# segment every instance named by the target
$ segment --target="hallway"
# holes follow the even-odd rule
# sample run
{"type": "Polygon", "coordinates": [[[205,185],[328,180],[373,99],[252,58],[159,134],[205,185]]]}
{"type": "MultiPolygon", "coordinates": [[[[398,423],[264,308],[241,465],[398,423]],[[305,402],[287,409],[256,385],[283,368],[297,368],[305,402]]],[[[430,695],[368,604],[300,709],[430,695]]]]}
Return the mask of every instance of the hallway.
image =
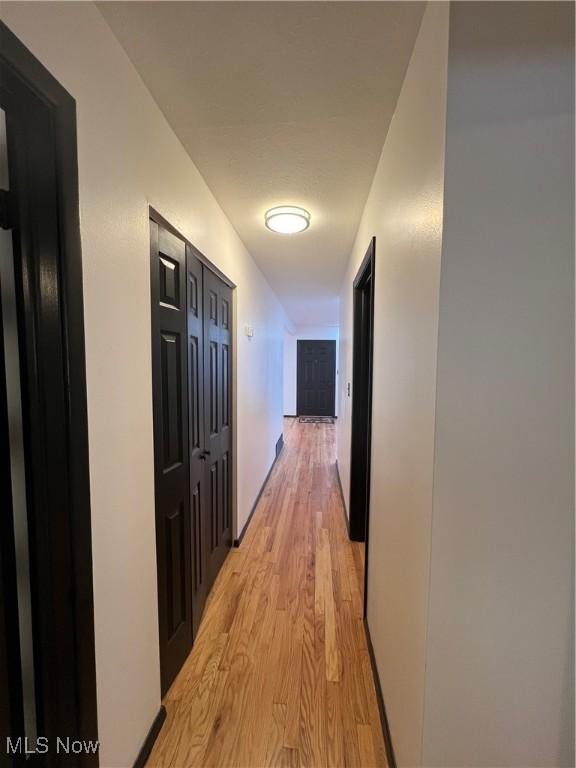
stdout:
{"type": "Polygon", "coordinates": [[[285,447],[274,468],[240,548],[231,550],[210,596],[194,648],[164,700],[168,715],[147,766],[186,768],[194,766],[364,766],[386,766],[383,738],[362,618],[362,573],[363,545],[348,541],[335,466],[335,425],[300,424],[297,419],[285,419],[285,447]]]}

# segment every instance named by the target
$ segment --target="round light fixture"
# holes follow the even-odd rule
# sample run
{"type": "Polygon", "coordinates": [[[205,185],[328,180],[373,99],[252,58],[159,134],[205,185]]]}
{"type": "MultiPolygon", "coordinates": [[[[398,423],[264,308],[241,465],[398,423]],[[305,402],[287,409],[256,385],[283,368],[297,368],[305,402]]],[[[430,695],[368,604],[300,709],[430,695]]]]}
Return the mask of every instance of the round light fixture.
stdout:
{"type": "Polygon", "coordinates": [[[279,206],[268,210],[265,215],[265,223],[267,228],[277,233],[284,234],[293,234],[301,232],[307,229],[310,225],[311,214],[304,209],[296,206],[279,206]]]}

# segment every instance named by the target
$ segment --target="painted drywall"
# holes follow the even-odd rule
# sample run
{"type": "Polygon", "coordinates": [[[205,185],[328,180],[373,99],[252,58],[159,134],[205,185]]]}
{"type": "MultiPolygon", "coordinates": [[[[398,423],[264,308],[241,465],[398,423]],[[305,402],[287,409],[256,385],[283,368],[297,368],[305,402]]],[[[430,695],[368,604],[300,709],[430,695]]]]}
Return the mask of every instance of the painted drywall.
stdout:
{"type": "Polygon", "coordinates": [[[235,295],[235,321],[238,332],[235,359],[237,433],[238,527],[243,525],[274,456],[274,446],[282,430],[282,349],[285,315],[275,295],[239,239],[96,7],[90,3],[40,3],[2,3],[2,19],[77,100],[81,234],[82,239],[94,575],[99,736],[101,741],[100,764],[105,768],[131,767],[160,705],[154,514],[150,331],[149,245],[148,205],[152,205],[238,285],[235,295]],[[242,333],[245,323],[255,328],[251,340],[242,333]]]}
{"type": "Polygon", "coordinates": [[[368,618],[399,766],[574,766],[573,629],[574,547],[574,136],[573,4],[562,3],[452,3],[448,43],[448,7],[432,3],[426,11],[363,217],[341,295],[339,463],[346,499],[349,486],[350,404],[345,388],[351,376],[351,283],[372,234],[377,237],[374,354],[374,392],[368,618]]]}
{"type": "Polygon", "coordinates": [[[372,236],[376,236],[371,512],[368,587],[368,619],[398,762],[402,766],[419,766],[422,724],[432,493],[436,359],[443,183],[448,16],[447,4],[428,4],[360,225],[340,299],[340,417],[338,421],[338,458],[345,499],[349,496],[350,403],[345,387],[351,381],[352,283],[372,236]]]}
{"type": "Polygon", "coordinates": [[[430,613],[423,765],[447,768],[451,766],[574,766],[573,641],[574,456],[573,452],[574,272],[574,6],[570,3],[455,3],[451,5],[443,240],[439,337],[430,613]]]}
{"type": "Polygon", "coordinates": [[[338,326],[310,326],[296,326],[293,330],[285,329],[284,338],[283,380],[284,388],[284,414],[290,416],[297,415],[297,340],[334,340],[336,344],[336,352],[335,415],[338,415],[339,396],[338,398],[339,386],[338,378],[339,360],[338,326]]]}

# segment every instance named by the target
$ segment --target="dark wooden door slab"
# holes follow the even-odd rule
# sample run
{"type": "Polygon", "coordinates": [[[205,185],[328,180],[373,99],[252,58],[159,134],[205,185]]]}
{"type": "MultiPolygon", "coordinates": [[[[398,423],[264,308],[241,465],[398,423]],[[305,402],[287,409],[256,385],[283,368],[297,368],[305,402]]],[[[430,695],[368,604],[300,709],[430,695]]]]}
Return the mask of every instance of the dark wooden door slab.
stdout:
{"type": "Polygon", "coordinates": [[[298,340],[297,345],[297,414],[305,416],[335,416],[335,370],[336,342],[328,340],[298,340]]]}

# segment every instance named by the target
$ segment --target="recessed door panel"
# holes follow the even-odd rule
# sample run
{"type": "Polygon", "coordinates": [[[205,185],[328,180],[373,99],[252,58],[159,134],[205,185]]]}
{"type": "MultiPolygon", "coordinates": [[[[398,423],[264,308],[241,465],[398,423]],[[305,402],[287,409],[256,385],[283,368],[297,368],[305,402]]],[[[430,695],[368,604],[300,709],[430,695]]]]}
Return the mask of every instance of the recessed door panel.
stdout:
{"type": "Polygon", "coordinates": [[[329,382],[330,362],[325,356],[321,355],[318,361],[318,379],[321,384],[325,384],[329,382]]]}
{"type": "Polygon", "coordinates": [[[222,383],[221,388],[221,401],[222,427],[229,427],[230,423],[230,390],[229,392],[230,379],[229,360],[230,356],[228,344],[222,343],[221,348],[222,383]]]}
{"type": "Polygon", "coordinates": [[[191,496],[191,509],[193,529],[193,544],[194,548],[193,559],[193,563],[194,579],[193,588],[195,592],[202,586],[203,582],[204,561],[203,552],[204,543],[201,522],[201,504],[200,485],[198,484],[193,490],[191,496]]]}
{"type": "Polygon", "coordinates": [[[168,642],[186,619],[187,610],[186,601],[187,597],[186,580],[188,575],[186,571],[186,525],[184,505],[180,504],[172,514],[167,515],[165,519],[167,568],[168,577],[167,582],[168,634],[168,642]]]}
{"type": "Polygon", "coordinates": [[[209,310],[209,314],[208,321],[214,325],[217,325],[217,308],[218,302],[217,293],[213,290],[209,290],[208,293],[209,300],[208,303],[209,310]]]}
{"type": "Polygon", "coordinates": [[[230,455],[228,451],[222,455],[222,469],[221,473],[222,479],[222,506],[223,512],[222,529],[221,533],[224,537],[226,530],[230,529],[231,521],[231,500],[230,496],[231,476],[231,465],[229,457],[230,455]]]}
{"type": "Polygon", "coordinates": [[[205,362],[205,390],[208,394],[210,406],[205,415],[207,462],[209,469],[209,480],[207,484],[208,503],[206,507],[207,529],[210,533],[210,551],[207,563],[207,577],[209,585],[213,583],[231,545],[232,536],[231,525],[231,410],[231,379],[232,375],[231,344],[232,290],[209,269],[204,268],[205,321],[204,326],[205,362]]]}
{"type": "Polygon", "coordinates": [[[182,463],[182,451],[183,447],[182,434],[183,427],[182,412],[181,384],[182,378],[180,333],[161,332],[160,336],[161,356],[161,372],[163,443],[163,471],[167,473],[182,463]]]}
{"type": "Polygon", "coordinates": [[[223,298],[221,302],[221,325],[223,329],[228,330],[230,322],[230,304],[228,300],[223,298]]]}
{"type": "Polygon", "coordinates": [[[164,255],[161,255],[158,260],[160,277],[160,302],[165,306],[176,309],[180,308],[180,263],[164,255]]]}
{"type": "Polygon", "coordinates": [[[151,221],[151,265],[152,343],[156,524],[161,680],[163,693],[167,690],[188,654],[192,644],[191,580],[191,537],[188,456],[188,364],[185,282],[184,277],[186,268],[185,243],[155,223],[151,221]]]}
{"type": "Polygon", "coordinates": [[[215,435],[218,431],[218,341],[212,340],[209,343],[209,393],[210,415],[210,434],[215,435]]]}
{"type": "Polygon", "coordinates": [[[220,531],[219,520],[219,508],[220,497],[218,485],[218,463],[216,462],[211,465],[209,470],[210,502],[210,521],[211,535],[210,539],[211,543],[210,552],[212,553],[217,547],[219,543],[219,535],[220,531]]]}
{"type": "Polygon", "coordinates": [[[189,271],[188,300],[189,312],[192,317],[199,317],[200,306],[199,301],[199,276],[190,272],[189,271]]]}
{"type": "Polygon", "coordinates": [[[199,339],[197,336],[189,336],[189,389],[190,427],[189,434],[191,451],[201,448],[200,395],[201,378],[200,380],[199,339]]]}

